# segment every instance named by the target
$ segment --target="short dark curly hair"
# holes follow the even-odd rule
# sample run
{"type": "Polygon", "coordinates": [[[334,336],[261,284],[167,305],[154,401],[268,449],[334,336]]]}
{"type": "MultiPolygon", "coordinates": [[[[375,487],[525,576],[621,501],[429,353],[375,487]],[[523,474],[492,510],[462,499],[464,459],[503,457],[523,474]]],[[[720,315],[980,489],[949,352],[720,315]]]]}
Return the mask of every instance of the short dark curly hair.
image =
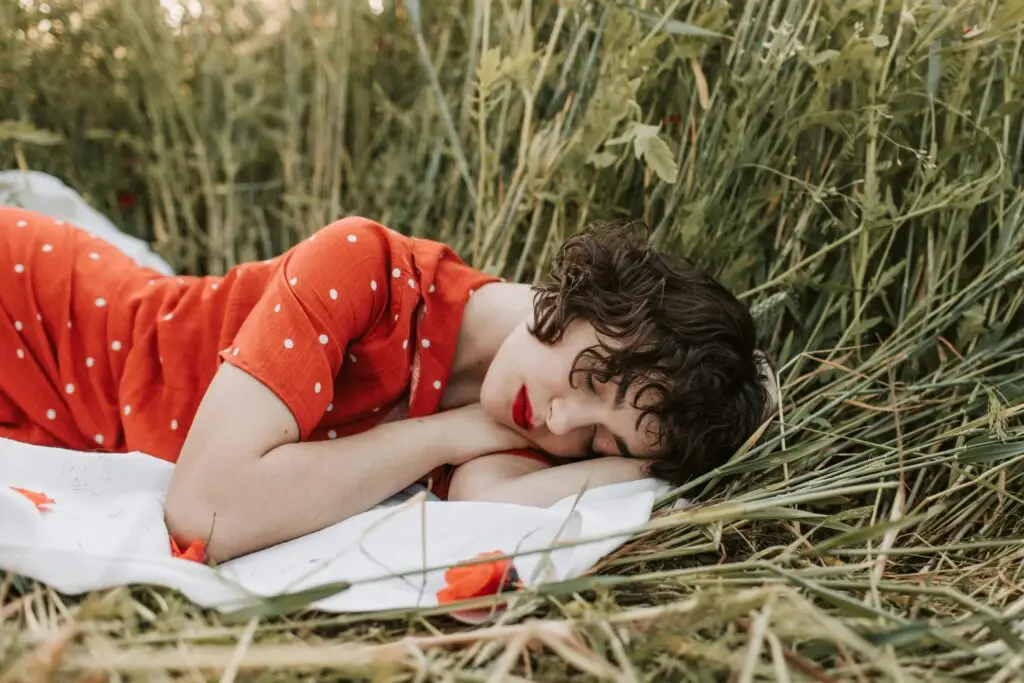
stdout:
{"type": "Polygon", "coordinates": [[[656,452],[646,467],[652,476],[680,485],[725,463],[774,411],[765,362],[757,351],[755,326],[749,310],[718,282],[687,259],[658,251],[650,246],[645,227],[635,222],[594,223],[564,242],[546,278],[534,287],[534,323],[529,331],[542,343],[553,344],[559,341],[574,320],[588,321],[607,342],[585,350],[576,357],[568,380],[573,387],[578,373],[593,374],[597,380],[640,387],[632,403],[641,413],[636,428],[649,416],[657,417],[656,452]]]}

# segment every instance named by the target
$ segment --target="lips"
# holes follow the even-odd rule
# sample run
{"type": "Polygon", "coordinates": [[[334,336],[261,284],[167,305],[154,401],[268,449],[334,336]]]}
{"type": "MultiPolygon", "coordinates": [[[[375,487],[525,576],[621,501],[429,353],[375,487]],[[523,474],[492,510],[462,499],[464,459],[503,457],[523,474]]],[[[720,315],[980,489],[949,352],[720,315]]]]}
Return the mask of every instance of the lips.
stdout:
{"type": "Polygon", "coordinates": [[[533,410],[524,384],[516,395],[513,404],[512,414],[513,420],[517,426],[527,431],[533,430],[533,410]]]}

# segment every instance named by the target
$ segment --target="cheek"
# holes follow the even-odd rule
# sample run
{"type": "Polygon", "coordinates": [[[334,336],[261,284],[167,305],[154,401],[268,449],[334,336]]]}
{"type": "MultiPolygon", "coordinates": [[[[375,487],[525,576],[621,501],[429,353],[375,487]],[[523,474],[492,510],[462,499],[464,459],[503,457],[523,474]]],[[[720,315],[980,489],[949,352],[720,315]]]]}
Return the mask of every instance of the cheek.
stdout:
{"type": "Polygon", "coordinates": [[[526,330],[521,326],[515,329],[504,341],[493,358],[486,372],[481,389],[481,402],[487,407],[491,404],[501,403],[505,392],[525,374],[524,369],[531,367],[529,342],[533,339],[526,330]]]}

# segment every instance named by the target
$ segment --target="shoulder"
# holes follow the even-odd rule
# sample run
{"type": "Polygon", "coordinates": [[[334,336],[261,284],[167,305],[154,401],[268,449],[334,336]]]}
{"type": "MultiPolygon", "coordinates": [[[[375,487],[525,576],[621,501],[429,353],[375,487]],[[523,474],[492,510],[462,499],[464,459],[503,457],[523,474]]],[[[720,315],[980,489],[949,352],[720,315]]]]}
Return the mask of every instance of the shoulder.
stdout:
{"type": "Polygon", "coordinates": [[[284,257],[286,271],[290,278],[293,274],[306,273],[311,271],[346,272],[353,276],[357,274],[383,273],[394,254],[396,237],[401,237],[379,223],[362,217],[354,216],[340,219],[325,226],[289,250],[284,257]]]}
{"type": "Polygon", "coordinates": [[[386,254],[391,248],[393,232],[381,224],[369,219],[357,216],[350,216],[335,221],[318,230],[302,244],[309,244],[312,250],[322,250],[326,248],[341,248],[358,253],[375,253],[386,254]]]}

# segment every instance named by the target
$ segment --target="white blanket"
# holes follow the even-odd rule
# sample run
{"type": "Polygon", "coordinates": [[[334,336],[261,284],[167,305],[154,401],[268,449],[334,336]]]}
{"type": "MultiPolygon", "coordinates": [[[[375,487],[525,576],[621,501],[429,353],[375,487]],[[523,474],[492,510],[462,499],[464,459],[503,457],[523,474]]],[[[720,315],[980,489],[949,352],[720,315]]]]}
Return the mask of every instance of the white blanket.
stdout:
{"type": "Polygon", "coordinates": [[[145,241],[122,232],[108,219],[88,204],[81,195],[70,188],[54,176],[36,171],[0,170],[0,205],[16,206],[68,222],[114,245],[140,264],[165,274],[172,274],[172,270],[165,260],[151,250],[145,241]]]}
{"type": "Polygon", "coordinates": [[[63,593],[74,594],[128,584],[149,584],[174,588],[202,606],[228,611],[252,604],[252,596],[272,596],[341,581],[353,582],[350,589],[314,603],[315,608],[336,613],[436,606],[436,593],[444,586],[443,567],[491,550],[518,555],[513,563],[527,586],[580,576],[648,521],[656,498],[668,489],[661,481],[645,480],[598,488],[543,509],[503,504],[409,500],[410,491],[362,514],[305,537],[228,562],[216,568],[172,557],[161,505],[173,466],[143,454],[93,454],[27,445],[0,438],[0,568],[42,581],[63,593]],[[40,510],[11,486],[44,493],[56,502],[47,510],[40,510]]]}

